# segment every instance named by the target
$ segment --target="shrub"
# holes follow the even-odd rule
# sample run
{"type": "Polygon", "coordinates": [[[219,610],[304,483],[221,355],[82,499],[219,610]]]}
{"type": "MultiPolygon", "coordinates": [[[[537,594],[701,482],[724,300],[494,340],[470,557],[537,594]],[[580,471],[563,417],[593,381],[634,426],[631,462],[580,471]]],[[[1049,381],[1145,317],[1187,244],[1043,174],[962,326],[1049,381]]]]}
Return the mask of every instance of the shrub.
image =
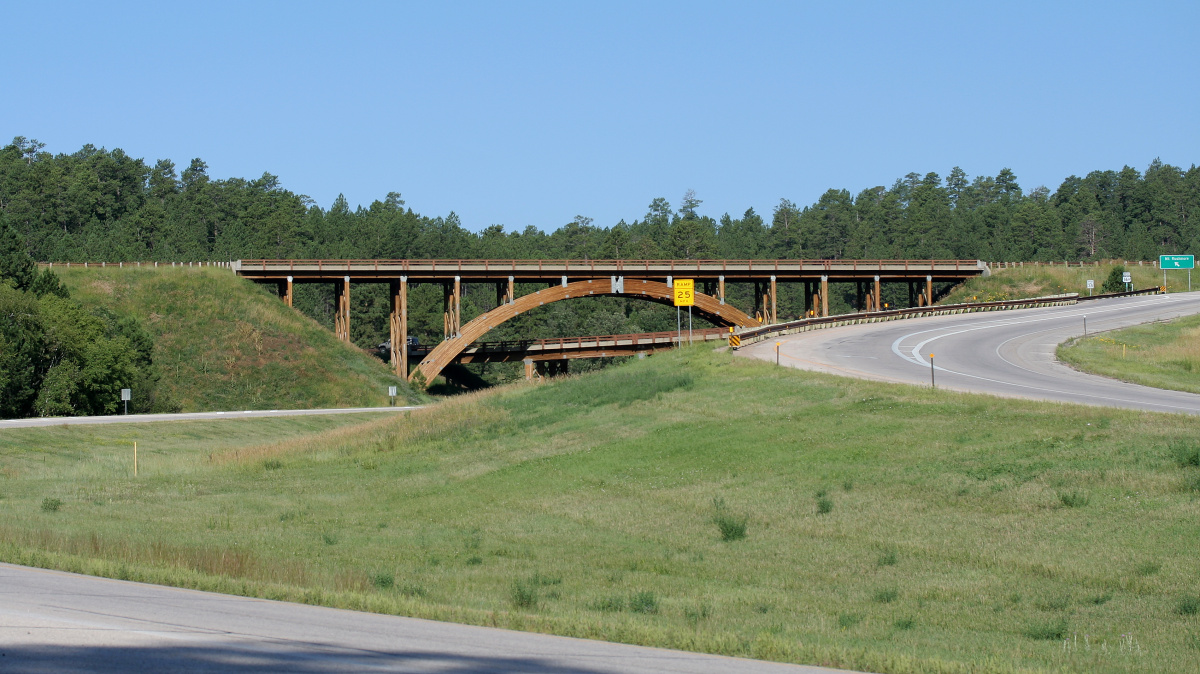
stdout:
{"type": "Polygon", "coordinates": [[[322,539],[325,544],[330,546],[334,545],[339,541],[336,535],[328,533],[322,533],[322,539]]]}
{"type": "Polygon", "coordinates": [[[658,606],[656,598],[653,592],[645,591],[635,593],[630,599],[629,606],[630,610],[637,613],[648,614],[654,614],[658,612],[658,606]]]}
{"type": "Polygon", "coordinates": [[[283,465],[281,460],[275,459],[268,459],[263,462],[263,468],[268,471],[280,469],[283,465]]]}
{"type": "Polygon", "coordinates": [[[722,497],[717,497],[713,499],[714,511],[713,522],[718,527],[722,540],[728,542],[745,539],[748,520],[747,516],[735,514],[729,511],[722,497]]]}
{"type": "Polygon", "coordinates": [[[472,556],[467,559],[465,563],[469,566],[479,565],[483,565],[483,559],[478,556],[472,556]]]}
{"type": "Polygon", "coordinates": [[[696,607],[685,607],[683,612],[685,618],[690,625],[695,626],[701,621],[709,618],[712,614],[712,607],[706,603],[702,603],[696,607]]]}
{"type": "Polygon", "coordinates": [[[873,601],[880,603],[890,603],[894,601],[898,598],[898,590],[894,588],[883,588],[875,591],[873,595],[873,601]]]}
{"type": "Polygon", "coordinates": [[[605,612],[619,612],[625,610],[625,601],[623,597],[617,596],[613,596],[597,600],[591,603],[589,607],[595,610],[605,612]]]}
{"type": "Polygon", "coordinates": [[[1169,450],[1176,462],[1181,467],[1200,467],[1200,444],[1195,444],[1185,440],[1175,440],[1170,443],[1169,450]]]}
{"type": "Polygon", "coordinates": [[[423,598],[428,595],[428,591],[423,586],[412,584],[406,584],[399,588],[399,592],[405,596],[412,598],[423,598]]]}
{"type": "Polygon", "coordinates": [[[897,550],[893,547],[889,547],[883,551],[877,559],[877,566],[881,567],[886,566],[893,566],[897,564],[898,558],[897,550]]]}
{"type": "Polygon", "coordinates": [[[831,512],[833,508],[833,500],[825,496],[819,496],[816,503],[817,507],[817,514],[827,514],[831,512]]]}
{"type": "Polygon", "coordinates": [[[905,617],[896,620],[894,623],[894,627],[901,630],[905,630],[912,629],[915,625],[915,619],[912,617],[905,617]]]}
{"type": "Polygon", "coordinates": [[[371,584],[378,589],[391,589],[394,585],[394,574],[387,572],[382,572],[380,573],[372,574],[370,578],[371,584]]]}
{"type": "Polygon", "coordinates": [[[538,592],[538,586],[534,583],[518,580],[513,583],[510,593],[510,597],[513,604],[518,608],[531,609],[536,607],[539,601],[538,592]]]}
{"type": "Polygon", "coordinates": [[[41,510],[44,512],[58,512],[64,503],[59,498],[47,497],[42,500],[41,505],[41,510]]]}
{"type": "Polygon", "coordinates": [[[1058,497],[1060,502],[1064,507],[1071,508],[1078,508],[1086,506],[1089,501],[1088,494],[1073,490],[1069,492],[1059,492],[1058,497]]]}
{"type": "Polygon", "coordinates": [[[1067,634],[1068,628],[1065,618],[1061,618],[1057,620],[1048,622],[1034,622],[1026,626],[1024,633],[1028,638],[1036,640],[1060,640],[1065,638],[1067,634]]]}
{"type": "Polygon", "coordinates": [[[1161,563],[1154,561],[1148,561],[1139,565],[1135,570],[1137,574],[1144,577],[1155,574],[1161,570],[1161,563]]]}
{"type": "Polygon", "coordinates": [[[1181,615],[1191,616],[1200,613],[1200,596],[1184,596],[1179,602],[1177,608],[1177,612],[1181,615]]]}
{"type": "Polygon", "coordinates": [[[1124,265],[1116,265],[1110,272],[1108,276],[1102,285],[1101,290],[1105,293],[1113,293],[1126,291],[1125,285],[1122,281],[1123,273],[1126,271],[1124,265]]]}
{"type": "Polygon", "coordinates": [[[861,622],[862,616],[855,614],[841,614],[838,618],[838,626],[843,629],[848,629],[857,625],[861,622]]]}

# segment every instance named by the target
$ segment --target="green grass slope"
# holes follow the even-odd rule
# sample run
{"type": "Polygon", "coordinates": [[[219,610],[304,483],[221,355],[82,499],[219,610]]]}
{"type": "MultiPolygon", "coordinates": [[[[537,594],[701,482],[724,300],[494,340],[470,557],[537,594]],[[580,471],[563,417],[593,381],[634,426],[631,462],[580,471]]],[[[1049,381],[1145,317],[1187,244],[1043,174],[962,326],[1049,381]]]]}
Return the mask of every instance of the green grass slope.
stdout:
{"type": "Polygon", "coordinates": [[[388,405],[387,386],[398,385],[403,399],[416,400],[416,396],[377,359],[355,347],[341,343],[329,331],[293,309],[287,307],[265,289],[221,269],[111,269],[55,269],[76,299],[87,305],[99,305],[123,315],[134,315],[155,338],[155,361],[164,374],[160,385],[182,404],[183,411],[377,406],[388,405]]]}
{"type": "Polygon", "coordinates": [[[1167,322],[1141,325],[1082,338],[1060,346],[1057,353],[1059,359],[1082,371],[1158,388],[1200,393],[1200,316],[1190,316],[1167,322]]]}
{"type": "MultiPolygon", "coordinates": [[[[598,373],[462,396],[420,411],[304,436],[218,448],[197,428],[195,449],[184,444],[146,462],[137,480],[128,473],[127,449],[89,440],[90,429],[25,429],[0,433],[1,559],[260,596],[570,635],[883,672],[1193,672],[1200,657],[1200,560],[1195,553],[1200,534],[1200,418],[1008,400],[832,377],[781,368],[696,347],[625,364],[598,373]]],[[[159,427],[144,425],[122,437],[153,453],[159,427]]]]}
{"type": "MultiPolygon", "coordinates": [[[[1105,264],[1089,267],[1069,267],[1036,266],[1027,262],[1025,267],[1002,269],[993,269],[990,276],[972,278],[955,288],[938,303],[945,304],[978,301],[997,301],[1037,297],[1067,293],[1077,293],[1084,297],[1089,294],[1085,281],[1092,279],[1096,284],[1092,294],[1100,294],[1102,285],[1114,266],[1105,264]]],[[[1135,265],[1127,268],[1132,274],[1134,288],[1140,289],[1162,285],[1161,271],[1148,266],[1139,267],[1135,265]]],[[[1168,289],[1172,292],[1187,291],[1187,278],[1179,272],[1168,273],[1168,289]]]]}

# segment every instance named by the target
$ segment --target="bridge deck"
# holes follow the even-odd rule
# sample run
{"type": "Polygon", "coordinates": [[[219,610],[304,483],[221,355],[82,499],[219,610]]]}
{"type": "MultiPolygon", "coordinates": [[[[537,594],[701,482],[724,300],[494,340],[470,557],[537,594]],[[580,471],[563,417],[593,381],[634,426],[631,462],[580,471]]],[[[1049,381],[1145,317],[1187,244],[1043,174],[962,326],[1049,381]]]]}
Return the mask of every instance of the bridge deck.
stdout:
{"type": "Polygon", "coordinates": [[[348,276],[355,282],[386,282],[405,275],[410,283],[453,281],[456,277],[465,282],[507,281],[511,275],[514,282],[547,282],[559,280],[617,276],[635,278],[664,278],[671,276],[707,281],[763,280],[773,276],[779,281],[818,280],[823,276],[833,280],[869,280],[874,278],[923,280],[927,275],[937,279],[962,279],[983,274],[987,266],[979,260],[298,260],[248,260],[233,261],[233,270],[240,275],[257,280],[284,280],[291,276],[293,282],[333,282],[348,276]]]}

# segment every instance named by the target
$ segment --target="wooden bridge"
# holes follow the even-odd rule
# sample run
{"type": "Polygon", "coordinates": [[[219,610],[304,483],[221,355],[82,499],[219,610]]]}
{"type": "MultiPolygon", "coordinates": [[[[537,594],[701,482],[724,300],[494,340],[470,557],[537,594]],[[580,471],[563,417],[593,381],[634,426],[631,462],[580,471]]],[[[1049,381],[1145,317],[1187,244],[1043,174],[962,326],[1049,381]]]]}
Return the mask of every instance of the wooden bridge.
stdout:
{"type": "Polygon", "coordinates": [[[392,361],[399,375],[408,374],[408,350],[400,347],[407,341],[408,287],[419,284],[435,284],[443,286],[445,340],[428,352],[413,371],[429,382],[491,329],[519,314],[552,302],[591,296],[616,296],[638,298],[669,305],[673,303],[672,285],[675,278],[693,279],[698,283],[695,310],[703,318],[718,326],[748,328],[777,323],[777,283],[804,283],[805,311],[825,317],[829,312],[829,282],[855,282],[862,306],[874,311],[880,309],[882,283],[908,283],[910,303],[920,307],[932,303],[934,282],[956,282],[988,273],[987,264],[977,260],[273,260],[238,260],[230,264],[234,272],[255,282],[277,284],[281,296],[290,306],[294,283],[332,283],[338,289],[334,331],[341,340],[349,341],[351,283],[387,283],[390,287],[391,304],[390,337],[392,361]],[[463,284],[494,284],[498,306],[463,325],[461,311],[463,284]],[[754,283],[754,306],[748,314],[726,303],[725,283],[754,283]],[[549,286],[517,298],[517,283],[543,283],[549,286]]]}

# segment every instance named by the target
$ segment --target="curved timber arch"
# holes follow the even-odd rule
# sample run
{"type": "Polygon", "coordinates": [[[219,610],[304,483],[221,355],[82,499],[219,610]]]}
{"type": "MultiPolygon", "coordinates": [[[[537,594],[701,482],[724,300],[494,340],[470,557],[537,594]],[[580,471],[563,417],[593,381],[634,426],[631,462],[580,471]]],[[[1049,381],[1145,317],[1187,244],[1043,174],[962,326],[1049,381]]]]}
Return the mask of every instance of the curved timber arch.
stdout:
{"type": "MultiPolygon", "coordinates": [[[[413,372],[410,379],[419,371],[427,383],[431,381],[465,349],[495,327],[520,314],[552,302],[591,296],[613,296],[643,299],[673,306],[673,289],[665,283],[647,280],[626,278],[621,285],[620,292],[614,292],[611,279],[597,279],[575,282],[548,288],[523,296],[483,314],[462,326],[460,335],[444,341],[430,351],[413,372]]],[[[758,327],[758,321],[729,304],[722,304],[717,298],[696,292],[694,310],[701,318],[721,326],[758,327]]]]}

